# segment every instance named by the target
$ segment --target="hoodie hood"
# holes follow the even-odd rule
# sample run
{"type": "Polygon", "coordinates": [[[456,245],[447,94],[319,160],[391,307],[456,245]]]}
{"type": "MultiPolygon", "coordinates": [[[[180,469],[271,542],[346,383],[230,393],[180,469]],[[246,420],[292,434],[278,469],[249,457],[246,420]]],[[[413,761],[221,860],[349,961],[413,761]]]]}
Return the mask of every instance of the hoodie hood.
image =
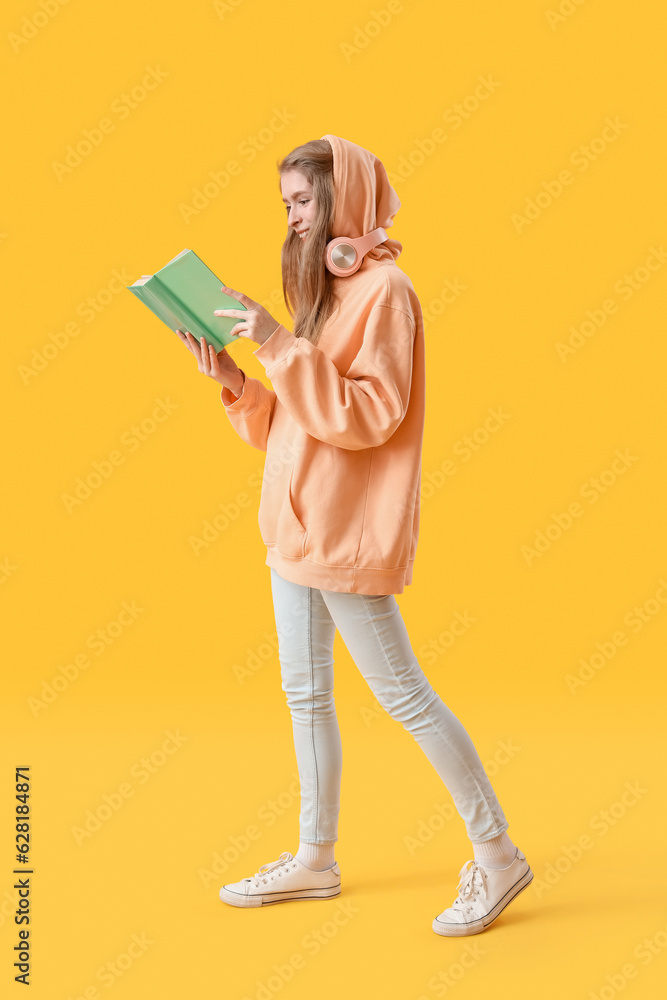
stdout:
{"type": "MultiPolygon", "coordinates": [[[[386,171],[382,163],[373,153],[350,141],[331,134],[326,134],[321,137],[330,143],[333,153],[333,176],[335,196],[334,219],[332,237],[345,236],[352,238],[361,237],[379,226],[387,230],[393,225],[393,219],[401,205],[398,195],[389,182],[386,171]]],[[[393,239],[389,239],[367,253],[364,259],[395,260],[402,251],[402,243],[393,239]]]]}

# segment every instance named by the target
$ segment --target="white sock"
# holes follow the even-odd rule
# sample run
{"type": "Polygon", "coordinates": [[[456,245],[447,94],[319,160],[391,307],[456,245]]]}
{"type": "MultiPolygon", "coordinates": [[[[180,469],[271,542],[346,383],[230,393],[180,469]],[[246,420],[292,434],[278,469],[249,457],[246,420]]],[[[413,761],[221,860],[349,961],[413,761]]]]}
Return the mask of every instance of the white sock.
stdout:
{"type": "Polygon", "coordinates": [[[499,869],[508,867],[515,858],[517,849],[505,831],[504,832],[499,835],[483,842],[477,843],[473,842],[474,860],[486,868],[499,869]]]}
{"type": "Polygon", "coordinates": [[[323,871],[332,867],[335,863],[335,842],[329,843],[308,843],[300,842],[298,850],[294,858],[306,867],[315,871],[323,871]]]}

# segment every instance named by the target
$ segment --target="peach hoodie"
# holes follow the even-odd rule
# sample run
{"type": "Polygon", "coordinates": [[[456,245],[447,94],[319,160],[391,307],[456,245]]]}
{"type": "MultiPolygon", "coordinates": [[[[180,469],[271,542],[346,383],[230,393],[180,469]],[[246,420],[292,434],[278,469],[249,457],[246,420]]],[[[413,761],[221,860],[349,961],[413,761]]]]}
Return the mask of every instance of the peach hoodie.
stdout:
{"type": "MultiPolygon", "coordinates": [[[[320,589],[373,595],[399,593],[411,582],[419,530],[421,461],[425,404],[424,334],[421,307],[410,279],[395,262],[403,246],[391,238],[367,254],[356,274],[332,279],[340,304],[324,326],[317,346],[280,325],[255,352],[274,388],[269,390],[259,379],[247,377],[239,398],[224,386],[220,397],[235,431],[250,445],[267,453],[257,520],[267,551],[266,565],[291,582],[320,589]]],[[[335,217],[332,236],[360,236],[379,226],[389,228],[401,204],[381,162],[367,149],[328,133],[334,160],[335,217]]]]}

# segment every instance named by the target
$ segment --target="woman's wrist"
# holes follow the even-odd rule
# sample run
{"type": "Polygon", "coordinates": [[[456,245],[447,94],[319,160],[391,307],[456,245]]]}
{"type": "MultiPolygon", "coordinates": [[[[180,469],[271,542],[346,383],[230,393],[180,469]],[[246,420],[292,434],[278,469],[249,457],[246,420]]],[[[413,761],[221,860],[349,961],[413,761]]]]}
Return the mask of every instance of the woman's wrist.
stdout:
{"type": "Polygon", "coordinates": [[[243,391],[245,382],[245,373],[240,369],[240,381],[236,384],[234,388],[228,386],[230,392],[232,392],[237,398],[240,397],[243,391]]]}

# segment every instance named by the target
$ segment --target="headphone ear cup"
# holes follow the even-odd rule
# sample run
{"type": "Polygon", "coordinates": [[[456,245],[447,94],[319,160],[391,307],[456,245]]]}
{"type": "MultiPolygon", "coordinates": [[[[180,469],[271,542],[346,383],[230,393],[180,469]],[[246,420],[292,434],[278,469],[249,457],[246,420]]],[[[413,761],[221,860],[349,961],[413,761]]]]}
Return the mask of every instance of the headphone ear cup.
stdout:
{"type": "Polygon", "coordinates": [[[360,240],[343,237],[338,237],[327,243],[325,263],[329,271],[338,276],[346,276],[355,273],[361,265],[364,256],[355,245],[360,240]]]}
{"type": "Polygon", "coordinates": [[[327,244],[325,254],[325,266],[332,273],[338,276],[346,276],[354,274],[361,266],[366,253],[388,239],[387,233],[381,226],[361,237],[352,238],[348,237],[336,237],[327,244]]]}

